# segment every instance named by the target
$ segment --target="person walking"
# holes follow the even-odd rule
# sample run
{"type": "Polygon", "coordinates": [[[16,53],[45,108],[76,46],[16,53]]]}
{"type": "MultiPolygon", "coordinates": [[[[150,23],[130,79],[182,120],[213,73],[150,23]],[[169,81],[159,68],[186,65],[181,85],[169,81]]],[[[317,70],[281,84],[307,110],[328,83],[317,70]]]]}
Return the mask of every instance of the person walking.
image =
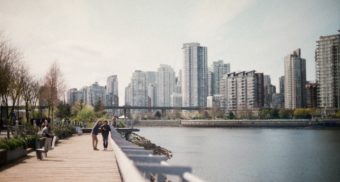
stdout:
{"type": "Polygon", "coordinates": [[[103,144],[104,150],[107,150],[108,144],[108,137],[109,133],[111,130],[110,125],[109,127],[108,122],[106,119],[101,127],[101,131],[103,139],[103,144]]]}
{"type": "Polygon", "coordinates": [[[93,150],[98,150],[97,146],[98,144],[98,140],[97,135],[99,134],[101,125],[103,123],[99,120],[94,124],[94,128],[93,126],[91,133],[92,137],[92,140],[93,150]]]}

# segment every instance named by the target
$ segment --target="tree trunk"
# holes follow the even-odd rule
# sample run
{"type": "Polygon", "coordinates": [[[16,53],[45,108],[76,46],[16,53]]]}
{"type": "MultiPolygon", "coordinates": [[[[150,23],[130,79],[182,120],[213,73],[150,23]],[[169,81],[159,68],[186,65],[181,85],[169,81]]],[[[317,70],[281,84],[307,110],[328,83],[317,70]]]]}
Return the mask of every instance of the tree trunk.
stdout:
{"type": "Polygon", "coordinates": [[[28,103],[26,100],[25,105],[25,109],[26,119],[26,123],[30,123],[29,118],[29,113],[28,109],[29,111],[28,103]]]}

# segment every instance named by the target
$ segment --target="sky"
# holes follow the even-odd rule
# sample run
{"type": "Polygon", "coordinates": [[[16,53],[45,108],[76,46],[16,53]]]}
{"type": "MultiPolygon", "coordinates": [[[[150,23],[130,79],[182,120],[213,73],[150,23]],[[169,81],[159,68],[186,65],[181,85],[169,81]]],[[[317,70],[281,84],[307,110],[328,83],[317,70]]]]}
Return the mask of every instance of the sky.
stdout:
{"type": "Polygon", "coordinates": [[[117,0],[19,0],[0,0],[0,30],[14,47],[18,48],[22,53],[24,62],[38,79],[45,74],[53,62],[57,62],[61,69],[67,88],[79,88],[97,82],[105,86],[107,76],[118,74],[120,105],[124,105],[124,91],[130,80],[134,70],[156,71],[160,64],[167,64],[173,67],[176,72],[181,68],[183,60],[182,44],[188,42],[197,42],[208,48],[208,61],[209,67],[214,61],[221,60],[231,64],[231,71],[255,70],[271,76],[272,83],[278,87],[278,78],[284,74],[284,56],[301,47],[302,57],[306,59],[307,69],[307,79],[311,81],[315,80],[314,52],[316,47],[316,42],[320,36],[335,34],[340,30],[340,0],[334,0],[188,0],[139,0],[135,1],[117,0]]]}

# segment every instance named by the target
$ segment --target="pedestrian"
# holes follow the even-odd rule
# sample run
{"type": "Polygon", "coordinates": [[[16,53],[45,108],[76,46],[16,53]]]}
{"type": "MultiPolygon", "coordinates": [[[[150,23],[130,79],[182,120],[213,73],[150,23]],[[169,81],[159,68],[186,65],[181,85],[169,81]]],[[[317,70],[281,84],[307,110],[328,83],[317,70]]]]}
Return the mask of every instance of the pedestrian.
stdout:
{"type": "Polygon", "coordinates": [[[52,138],[53,138],[53,136],[50,125],[48,123],[46,124],[47,123],[43,124],[44,128],[43,126],[42,132],[43,133],[41,133],[43,137],[52,138]]]}
{"type": "Polygon", "coordinates": [[[101,131],[103,139],[103,142],[104,150],[107,150],[108,144],[108,139],[109,133],[111,130],[110,125],[109,127],[108,122],[106,119],[101,127],[101,131]]]}
{"type": "Polygon", "coordinates": [[[117,126],[116,117],[115,116],[111,119],[113,120],[112,125],[115,129],[117,126]]]}
{"type": "Polygon", "coordinates": [[[98,144],[98,140],[97,135],[98,135],[100,131],[100,127],[102,123],[99,119],[94,125],[94,127],[93,127],[91,132],[92,138],[93,150],[98,150],[97,146],[98,144]]]}

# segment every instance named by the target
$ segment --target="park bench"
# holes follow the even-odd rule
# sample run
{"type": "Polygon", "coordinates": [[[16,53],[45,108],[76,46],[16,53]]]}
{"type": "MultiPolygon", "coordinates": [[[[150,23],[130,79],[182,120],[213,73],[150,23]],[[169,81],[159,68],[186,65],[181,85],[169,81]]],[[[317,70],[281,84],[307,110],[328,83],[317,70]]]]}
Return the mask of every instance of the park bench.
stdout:
{"type": "Polygon", "coordinates": [[[40,143],[42,142],[38,141],[37,140],[36,146],[37,146],[36,150],[36,154],[37,158],[38,159],[42,160],[43,158],[42,152],[43,153],[45,153],[45,157],[47,157],[47,153],[49,150],[53,150],[55,146],[56,140],[57,137],[55,136],[52,138],[44,138],[44,144],[41,148],[40,143]]]}

